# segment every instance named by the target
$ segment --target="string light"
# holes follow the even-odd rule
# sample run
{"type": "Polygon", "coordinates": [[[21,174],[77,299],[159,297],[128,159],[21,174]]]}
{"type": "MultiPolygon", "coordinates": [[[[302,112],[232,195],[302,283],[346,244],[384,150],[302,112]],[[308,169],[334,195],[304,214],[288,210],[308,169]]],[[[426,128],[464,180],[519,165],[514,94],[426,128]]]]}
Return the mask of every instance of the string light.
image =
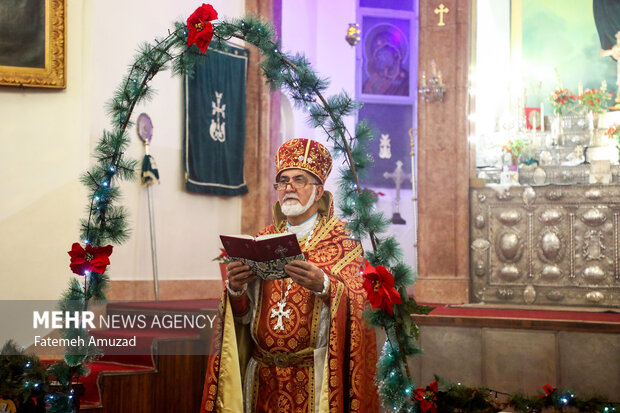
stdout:
{"type": "Polygon", "coordinates": [[[105,181],[101,184],[105,187],[108,187],[109,184],[108,181],[105,181]]]}

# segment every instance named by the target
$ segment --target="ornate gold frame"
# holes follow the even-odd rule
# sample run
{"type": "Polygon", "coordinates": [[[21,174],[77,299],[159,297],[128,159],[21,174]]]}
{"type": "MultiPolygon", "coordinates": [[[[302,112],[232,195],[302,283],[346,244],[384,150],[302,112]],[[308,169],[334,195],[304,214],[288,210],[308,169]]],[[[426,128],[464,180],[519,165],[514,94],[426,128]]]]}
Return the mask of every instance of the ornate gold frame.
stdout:
{"type": "Polygon", "coordinates": [[[66,88],[66,82],[66,0],[45,0],[45,68],[39,68],[22,67],[10,66],[0,66],[0,85],[35,87],[56,88],[66,88]]]}

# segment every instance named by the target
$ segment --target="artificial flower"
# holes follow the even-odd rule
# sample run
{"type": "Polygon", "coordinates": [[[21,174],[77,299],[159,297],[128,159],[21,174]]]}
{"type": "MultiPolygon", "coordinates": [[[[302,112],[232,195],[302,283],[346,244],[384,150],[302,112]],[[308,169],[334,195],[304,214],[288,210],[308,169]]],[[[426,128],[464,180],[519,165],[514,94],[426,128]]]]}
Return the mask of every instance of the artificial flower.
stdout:
{"type": "Polygon", "coordinates": [[[227,252],[222,248],[220,248],[221,252],[217,257],[216,257],[211,261],[217,261],[221,263],[226,264],[230,262],[230,258],[227,252]]]}
{"type": "Polygon", "coordinates": [[[401,303],[401,299],[400,295],[394,288],[394,279],[391,273],[384,267],[379,265],[375,268],[371,266],[367,260],[365,260],[366,267],[363,272],[363,279],[364,277],[363,287],[367,292],[367,297],[373,308],[381,308],[381,310],[388,313],[393,317],[393,305],[401,303]]]}
{"type": "Polygon", "coordinates": [[[73,272],[79,275],[85,275],[93,272],[103,274],[106,268],[110,263],[109,257],[112,253],[113,249],[113,245],[108,245],[104,247],[94,247],[89,244],[88,243],[84,249],[79,243],[73,243],[71,250],[68,253],[71,258],[70,267],[73,272]]]}
{"type": "Polygon", "coordinates": [[[582,95],[578,96],[579,103],[584,106],[589,110],[595,112],[602,113],[606,111],[608,107],[609,100],[612,98],[613,94],[606,91],[605,85],[599,89],[586,89],[582,95]]]}
{"type": "Polygon", "coordinates": [[[187,45],[190,46],[194,44],[200,49],[204,55],[213,36],[213,25],[209,22],[218,18],[216,10],[209,4],[203,4],[193,12],[187,20],[188,34],[187,45]]]}
{"type": "Polygon", "coordinates": [[[620,146],[620,126],[617,124],[613,124],[605,133],[606,136],[611,139],[615,140],[618,146],[620,146]]]}
{"type": "Polygon", "coordinates": [[[574,103],[577,97],[566,89],[555,89],[549,97],[553,108],[554,114],[560,115],[574,103]]]}
{"type": "Polygon", "coordinates": [[[545,398],[550,396],[556,389],[548,384],[543,385],[543,389],[545,393],[545,394],[538,397],[542,398],[545,398]]]}
{"type": "Polygon", "coordinates": [[[438,384],[436,379],[435,381],[431,383],[425,388],[419,388],[415,389],[414,393],[414,397],[420,404],[420,408],[423,413],[429,412],[432,413],[437,413],[437,404],[436,404],[438,389],[438,384]]]}

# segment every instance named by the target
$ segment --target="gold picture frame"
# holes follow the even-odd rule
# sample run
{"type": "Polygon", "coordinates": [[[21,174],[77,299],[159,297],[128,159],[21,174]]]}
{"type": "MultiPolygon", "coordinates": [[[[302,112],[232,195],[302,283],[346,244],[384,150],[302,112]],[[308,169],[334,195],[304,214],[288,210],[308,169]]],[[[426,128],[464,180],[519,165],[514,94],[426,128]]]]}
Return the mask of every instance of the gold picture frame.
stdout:
{"type": "Polygon", "coordinates": [[[7,28],[0,33],[0,85],[31,87],[56,88],[66,88],[66,0],[59,0],[29,1],[23,0],[20,7],[15,7],[14,2],[0,3],[0,26],[7,28]],[[36,19],[31,16],[39,16],[39,21],[44,21],[44,27],[39,28],[37,33],[36,19]]]}

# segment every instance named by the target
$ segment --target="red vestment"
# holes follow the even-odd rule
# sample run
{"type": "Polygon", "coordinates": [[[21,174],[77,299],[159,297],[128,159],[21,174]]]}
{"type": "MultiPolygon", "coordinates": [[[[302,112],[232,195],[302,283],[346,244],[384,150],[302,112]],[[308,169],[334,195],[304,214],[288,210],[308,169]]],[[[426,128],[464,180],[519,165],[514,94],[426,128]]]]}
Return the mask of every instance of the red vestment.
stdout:
{"type": "MultiPolygon", "coordinates": [[[[286,309],[290,311],[288,318],[282,318],[284,330],[274,330],[278,318],[271,316],[290,284],[290,279],[270,281],[254,280],[248,287],[248,293],[241,298],[224,297],[231,305],[236,319],[237,341],[250,357],[240,356],[241,371],[244,375],[244,399],[251,412],[281,413],[327,411],[335,413],[356,412],[378,412],[378,398],[374,377],[376,369],[377,351],[374,331],[364,325],[361,315],[366,299],[366,294],[362,287],[361,271],[363,263],[361,246],[357,241],[350,239],[344,223],[333,216],[331,194],[327,193],[322,202],[318,222],[310,236],[299,240],[307,261],[320,267],[330,279],[330,295],[323,299],[296,283],[291,286],[286,302],[286,309]],[[245,325],[249,334],[239,333],[245,325]],[[314,383],[317,376],[321,383],[314,383]]],[[[217,401],[220,372],[224,361],[216,354],[210,357],[203,394],[202,411],[211,412],[219,411],[217,401]]],[[[286,231],[286,222],[277,203],[274,212],[274,224],[263,230],[261,234],[286,231]]],[[[219,333],[213,340],[222,342],[219,333]]]]}

